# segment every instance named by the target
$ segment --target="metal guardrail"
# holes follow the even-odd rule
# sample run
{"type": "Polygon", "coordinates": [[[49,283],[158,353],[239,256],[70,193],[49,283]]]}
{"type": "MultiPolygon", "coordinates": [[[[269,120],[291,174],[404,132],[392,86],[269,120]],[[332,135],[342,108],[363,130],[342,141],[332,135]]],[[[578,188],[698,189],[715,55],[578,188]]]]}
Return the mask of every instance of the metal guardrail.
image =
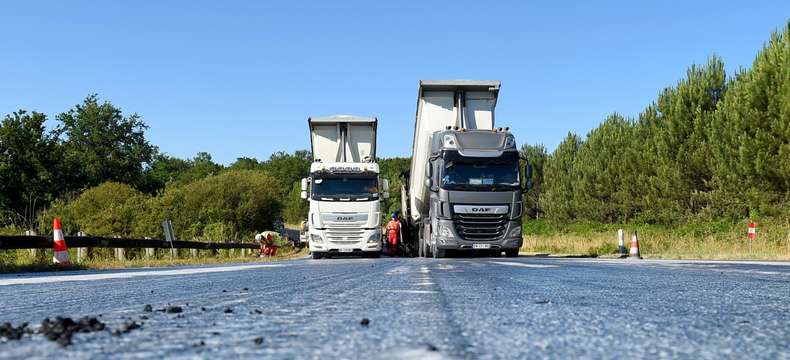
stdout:
{"type": "MultiPolygon", "coordinates": [[[[121,249],[134,248],[150,248],[171,249],[171,243],[165,240],[98,237],[88,236],[66,236],[65,241],[70,248],[117,248],[121,249]]],[[[21,235],[19,236],[0,236],[0,250],[25,249],[53,249],[53,240],[51,236],[31,236],[21,235]]],[[[181,249],[215,250],[224,249],[259,249],[260,245],[253,243],[222,243],[224,242],[213,243],[193,241],[172,241],[172,248],[181,249]]]]}

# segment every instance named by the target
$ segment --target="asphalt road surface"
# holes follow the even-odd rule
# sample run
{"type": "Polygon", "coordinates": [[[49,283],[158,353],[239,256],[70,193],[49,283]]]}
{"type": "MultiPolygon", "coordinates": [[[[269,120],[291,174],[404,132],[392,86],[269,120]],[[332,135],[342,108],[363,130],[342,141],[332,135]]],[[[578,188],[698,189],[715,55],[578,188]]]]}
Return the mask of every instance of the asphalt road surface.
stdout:
{"type": "Polygon", "coordinates": [[[0,358],[305,358],[396,359],[599,358],[745,358],[790,359],[790,268],[789,264],[522,258],[412,259],[408,258],[299,260],[274,263],[0,276],[0,322],[30,322],[35,329],[44,317],[100,315],[108,330],[74,335],[73,344],[64,348],[40,335],[26,335],[19,341],[0,342],[0,358]],[[120,336],[112,336],[111,330],[130,320],[143,325],[120,336]],[[157,311],[169,304],[183,307],[179,315],[157,311]],[[154,312],[144,312],[145,304],[151,304],[154,312]]]}

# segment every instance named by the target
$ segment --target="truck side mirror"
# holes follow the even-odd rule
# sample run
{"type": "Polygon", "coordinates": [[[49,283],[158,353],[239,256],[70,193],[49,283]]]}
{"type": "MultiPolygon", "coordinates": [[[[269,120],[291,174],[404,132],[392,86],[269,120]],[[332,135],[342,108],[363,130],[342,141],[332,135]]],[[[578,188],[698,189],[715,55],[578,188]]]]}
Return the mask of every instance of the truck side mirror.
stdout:
{"type": "Polygon", "coordinates": [[[307,191],[301,191],[300,194],[300,198],[304,200],[308,199],[307,198],[307,191]]]}
{"type": "Polygon", "coordinates": [[[383,179],[382,182],[382,189],[384,193],[390,192],[389,191],[389,183],[388,179],[383,179]]]}
{"type": "Polygon", "coordinates": [[[432,164],[430,160],[426,163],[426,166],[425,177],[430,179],[431,177],[432,179],[432,164]]]}
{"type": "Polygon", "coordinates": [[[308,183],[308,182],[307,178],[302,178],[301,181],[301,191],[307,191],[308,183]]]}
{"type": "Polygon", "coordinates": [[[532,188],[532,174],[533,170],[531,165],[527,164],[525,167],[525,171],[526,181],[525,190],[528,190],[532,188]]]}

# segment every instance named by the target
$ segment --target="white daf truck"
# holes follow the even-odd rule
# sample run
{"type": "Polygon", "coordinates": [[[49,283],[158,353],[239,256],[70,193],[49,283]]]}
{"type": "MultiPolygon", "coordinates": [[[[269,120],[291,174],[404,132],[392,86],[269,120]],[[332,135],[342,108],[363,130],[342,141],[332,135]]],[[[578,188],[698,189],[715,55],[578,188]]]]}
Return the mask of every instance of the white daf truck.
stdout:
{"type": "Polygon", "coordinates": [[[313,162],[310,167],[310,177],[301,181],[301,198],[309,200],[308,231],[308,241],[309,249],[314,259],[343,254],[353,254],[376,257],[380,254],[382,247],[380,201],[388,197],[388,181],[379,181],[379,166],[376,162],[376,142],[377,118],[340,115],[327,117],[312,117],[308,119],[310,131],[313,162]]]}
{"type": "MultiPolygon", "coordinates": [[[[411,167],[407,184],[401,190],[402,208],[406,224],[405,243],[416,256],[444,257],[448,251],[475,251],[497,256],[503,252],[508,256],[517,256],[522,243],[522,192],[528,185],[520,174],[520,157],[513,134],[506,128],[498,128],[494,126],[496,104],[500,87],[500,81],[470,81],[466,80],[432,81],[420,81],[418,94],[411,167]]],[[[524,178],[529,179],[531,171],[527,164],[524,178]]]]}

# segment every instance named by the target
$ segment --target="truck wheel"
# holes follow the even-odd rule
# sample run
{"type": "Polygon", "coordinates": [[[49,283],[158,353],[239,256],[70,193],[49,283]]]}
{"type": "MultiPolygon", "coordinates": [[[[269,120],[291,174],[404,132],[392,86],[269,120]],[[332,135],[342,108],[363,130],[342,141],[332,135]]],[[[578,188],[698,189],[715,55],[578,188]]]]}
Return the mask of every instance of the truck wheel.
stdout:
{"type": "Polygon", "coordinates": [[[312,254],[311,252],[312,258],[317,260],[323,258],[323,254],[317,252],[313,252],[312,254]]]}
{"type": "Polygon", "coordinates": [[[428,243],[428,239],[430,236],[430,227],[424,224],[420,230],[419,250],[421,253],[420,257],[429,257],[430,253],[428,243]]]}
{"type": "Polygon", "coordinates": [[[506,257],[518,257],[519,253],[519,249],[509,249],[505,251],[506,257]]]}

